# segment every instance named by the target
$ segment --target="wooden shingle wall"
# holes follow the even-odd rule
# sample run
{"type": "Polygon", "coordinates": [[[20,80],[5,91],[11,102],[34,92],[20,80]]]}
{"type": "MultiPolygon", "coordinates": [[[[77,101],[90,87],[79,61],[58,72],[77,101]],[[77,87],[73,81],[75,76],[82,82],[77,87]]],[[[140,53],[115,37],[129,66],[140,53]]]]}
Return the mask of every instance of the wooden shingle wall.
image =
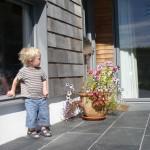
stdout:
{"type": "Polygon", "coordinates": [[[81,0],[48,0],[47,5],[47,17],[48,39],[48,63],[49,81],[49,85],[50,97],[55,97],[60,96],[65,94],[65,84],[66,82],[73,83],[77,92],[79,91],[82,83],[83,77],[83,64],[82,43],[82,17],[81,4],[81,0]]]}
{"type": "Polygon", "coordinates": [[[110,0],[96,0],[94,1],[95,7],[95,21],[96,39],[96,60],[97,64],[102,62],[109,61],[113,61],[113,39],[112,22],[113,11],[112,8],[112,1],[110,0]]]}

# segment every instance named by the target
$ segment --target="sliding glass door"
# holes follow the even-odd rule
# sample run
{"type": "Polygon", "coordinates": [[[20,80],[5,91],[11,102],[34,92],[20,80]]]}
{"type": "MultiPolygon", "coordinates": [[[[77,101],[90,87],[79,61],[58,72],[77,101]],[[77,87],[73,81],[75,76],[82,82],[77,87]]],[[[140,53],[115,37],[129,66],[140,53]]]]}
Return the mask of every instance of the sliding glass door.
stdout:
{"type": "Polygon", "coordinates": [[[121,84],[123,89],[124,89],[123,93],[123,97],[126,98],[137,98],[150,97],[150,1],[148,0],[118,0],[118,12],[119,34],[119,41],[120,55],[121,77],[121,84]]]}

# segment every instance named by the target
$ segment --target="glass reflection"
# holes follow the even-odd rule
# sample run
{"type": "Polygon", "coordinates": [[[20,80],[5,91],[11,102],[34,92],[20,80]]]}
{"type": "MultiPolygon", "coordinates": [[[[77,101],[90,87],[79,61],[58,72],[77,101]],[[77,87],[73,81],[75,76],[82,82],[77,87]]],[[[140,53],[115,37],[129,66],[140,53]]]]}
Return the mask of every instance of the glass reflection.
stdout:
{"type": "Polygon", "coordinates": [[[149,81],[150,73],[150,60],[149,62],[150,56],[150,1],[148,0],[118,0],[118,10],[119,30],[119,45],[123,55],[126,56],[126,61],[127,61],[129,65],[124,65],[124,67],[127,67],[127,71],[130,72],[123,76],[124,78],[130,76],[129,78],[131,78],[130,82],[134,82],[130,84],[131,86],[131,90],[136,91],[136,83],[138,83],[139,97],[150,97],[150,79],[149,81]]]}

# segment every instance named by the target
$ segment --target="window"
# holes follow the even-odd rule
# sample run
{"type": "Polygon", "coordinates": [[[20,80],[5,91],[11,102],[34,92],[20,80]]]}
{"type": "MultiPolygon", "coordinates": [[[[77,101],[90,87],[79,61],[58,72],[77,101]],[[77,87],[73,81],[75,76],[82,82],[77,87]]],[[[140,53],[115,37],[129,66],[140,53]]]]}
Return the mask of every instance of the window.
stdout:
{"type": "MultiPolygon", "coordinates": [[[[8,90],[9,89],[16,74],[21,66],[21,64],[18,59],[18,53],[23,46],[31,46],[32,44],[32,38],[30,30],[32,25],[30,17],[32,16],[28,15],[31,13],[29,8],[28,5],[15,3],[10,2],[5,0],[1,0],[0,3],[0,95],[5,95],[8,90]]],[[[19,93],[19,87],[16,92],[19,93]]]]}

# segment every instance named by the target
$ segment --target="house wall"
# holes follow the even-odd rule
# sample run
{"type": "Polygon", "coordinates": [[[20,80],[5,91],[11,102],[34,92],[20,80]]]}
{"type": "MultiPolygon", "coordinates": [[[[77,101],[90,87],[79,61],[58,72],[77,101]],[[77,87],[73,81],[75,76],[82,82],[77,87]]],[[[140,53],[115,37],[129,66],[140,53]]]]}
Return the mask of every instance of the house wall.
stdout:
{"type": "Polygon", "coordinates": [[[50,98],[60,96],[65,94],[65,83],[68,82],[73,83],[77,93],[79,91],[82,83],[84,70],[83,72],[83,65],[82,44],[82,17],[81,4],[81,0],[48,0],[47,7],[47,17],[48,39],[48,66],[49,88],[50,98]]]}

